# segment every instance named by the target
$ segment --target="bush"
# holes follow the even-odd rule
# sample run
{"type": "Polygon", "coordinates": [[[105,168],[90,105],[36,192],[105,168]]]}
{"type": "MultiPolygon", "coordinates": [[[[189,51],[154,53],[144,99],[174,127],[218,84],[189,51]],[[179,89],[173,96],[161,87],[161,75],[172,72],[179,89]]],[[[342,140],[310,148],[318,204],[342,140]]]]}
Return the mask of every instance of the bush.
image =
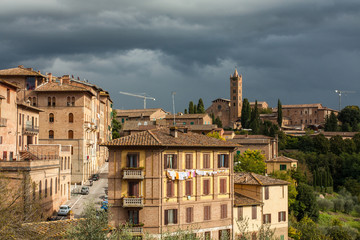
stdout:
{"type": "Polygon", "coordinates": [[[358,216],[360,216],[360,205],[356,205],[354,208],[355,211],[358,216]]]}
{"type": "Polygon", "coordinates": [[[317,200],[319,208],[322,211],[328,211],[333,209],[334,208],[334,204],[331,200],[319,198],[317,200]]]}
{"type": "Polygon", "coordinates": [[[350,198],[346,198],[346,200],[344,202],[344,212],[348,214],[353,210],[354,206],[353,200],[350,198]]]}
{"type": "Polygon", "coordinates": [[[344,210],[344,204],[345,204],[343,199],[341,198],[335,198],[337,199],[333,199],[332,201],[334,205],[334,209],[335,213],[336,211],[343,212],[344,210]]]}

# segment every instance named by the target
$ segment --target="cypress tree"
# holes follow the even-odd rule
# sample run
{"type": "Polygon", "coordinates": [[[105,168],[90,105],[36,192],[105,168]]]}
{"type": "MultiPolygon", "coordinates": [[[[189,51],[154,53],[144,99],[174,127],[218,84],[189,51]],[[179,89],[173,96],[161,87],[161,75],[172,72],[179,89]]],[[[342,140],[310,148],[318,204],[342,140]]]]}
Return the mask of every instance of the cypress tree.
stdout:
{"type": "Polygon", "coordinates": [[[184,112],[184,114],[188,114],[187,109],[185,109],[184,112]]]}
{"type": "Polygon", "coordinates": [[[194,105],[192,101],[190,101],[189,104],[189,114],[193,114],[194,112],[194,105]]]}
{"type": "Polygon", "coordinates": [[[280,99],[278,99],[277,114],[277,121],[279,125],[280,128],[282,125],[282,117],[283,119],[282,112],[282,105],[280,101],[280,99]]]}
{"type": "Polygon", "coordinates": [[[249,126],[251,115],[251,109],[250,104],[247,98],[246,97],[243,101],[243,105],[241,115],[241,122],[242,128],[249,128],[249,126]]]}
{"type": "Polygon", "coordinates": [[[313,179],[313,186],[316,187],[317,185],[317,170],[314,170],[313,179]]]}
{"type": "Polygon", "coordinates": [[[250,126],[252,130],[253,135],[254,134],[258,134],[260,130],[260,121],[258,108],[257,103],[257,99],[255,102],[255,106],[251,113],[251,121],[250,126]]]}
{"type": "Polygon", "coordinates": [[[193,109],[194,109],[193,113],[196,114],[197,112],[197,105],[195,103],[193,109]]]}
{"type": "Polygon", "coordinates": [[[198,102],[197,109],[197,113],[205,113],[205,110],[202,98],[200,98],[198,102]]]}

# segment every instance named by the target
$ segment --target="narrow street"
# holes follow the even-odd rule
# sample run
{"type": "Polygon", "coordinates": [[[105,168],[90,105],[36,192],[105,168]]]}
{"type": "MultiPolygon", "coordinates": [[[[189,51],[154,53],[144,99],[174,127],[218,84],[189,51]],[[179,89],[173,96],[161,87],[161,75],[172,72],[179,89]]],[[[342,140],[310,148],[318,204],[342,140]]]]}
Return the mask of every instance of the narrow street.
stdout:
{"type": "MultiPolygon", "coordinates": [[[[74,217],[77,218],[81,217],[82,212],[86,203],[89,202],[93,201],[95,204],[96,208],[100,209],[101,205],[101,203],[103,200],[105,196],[105,190],[107,189],[108,183],[107,177],[108,173],[108,164],[107,162],[100,168],[99,173],[100,177],[98,181],[93,181],[93,186],[89,187],[89,191],[90,190],[88,195],[75,194],[71,194],[71,198],[66,204],[70,206],[74,214],[74,217]]],[[[85,185],[85,186],[89,186],[89,182],[88,181],[85,185]]],[[[81,185],[77,187],[81,188],[81,185]]]]}

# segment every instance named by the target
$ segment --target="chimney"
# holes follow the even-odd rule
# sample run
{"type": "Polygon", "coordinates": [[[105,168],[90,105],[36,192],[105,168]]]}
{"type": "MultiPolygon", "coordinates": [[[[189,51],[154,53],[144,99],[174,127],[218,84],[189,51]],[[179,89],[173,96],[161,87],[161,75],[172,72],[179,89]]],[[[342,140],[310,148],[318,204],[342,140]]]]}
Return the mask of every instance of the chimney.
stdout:
{"type": "Polygon", "coordinates": [[[60,79],[60,87],[63,83],[63,80],[60,76],[59,81],[60,79]]]}
{"type": "Polygon", "coordinates": [[[177,138],[178,134],[177,136],[178,132],[177,134],[177,128],[175,127],[170,127],[170,135],[174,137],[175,138],[177,138]]]}
{"type": "Polygon", "coordinates": [[[52,73],[48,73],[47,75],[48,77],[48,81],[51,82],[52,82],[52,73]]]}
{"type": "Polygon", "coordinates": [[[68,75],[63,75],[61,78],[63,83],[70,84],[70,76],[68,75]]]}

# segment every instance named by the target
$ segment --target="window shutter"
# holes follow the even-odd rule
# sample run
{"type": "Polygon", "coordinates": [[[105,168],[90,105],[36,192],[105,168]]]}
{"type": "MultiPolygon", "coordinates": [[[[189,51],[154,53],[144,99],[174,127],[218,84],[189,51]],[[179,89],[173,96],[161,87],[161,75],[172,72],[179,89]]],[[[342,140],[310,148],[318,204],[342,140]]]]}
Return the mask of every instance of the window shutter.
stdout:
{"type": "Polygon", "coordinates": [[[167,162],[168,154],[164,154],[164,169],[167,169],[167,162]]]}
{"type": "Polygon", "coordinates": [[[177,156],[175,153],[173,156],[173,169],[177,169],[177,156]]]}
{"type": "Polygon", "coordinates": [[[278,212],[278,222],[281,222],[281,216],[282,212],[278,212]]]}
{"type": "Polygon", "coordinates": [[[190,169],[190,156],[191,155],[187,154],[185,156],[185,167],[186,169],[190,169]]]}
{"type": "Polygon", "coordinates": [[[190,165],[190,169],[193,169],[193,155],[192,154],[188,155],[190,156],[189,163],[190,161],[189,167],[190,165]]]}
{"type": "Polygon", "coordinates": [[[172,181],[168,180],[167,183],[167,197],[172,197],[172,181]]]}
{"type": "Polygon", "coordinates": [[[194,211],[192,207],[191,209],[191,222],[195,221],[194,220],[194,211]]]}
{"type": "Polygon", "coordinates": [[[284,211],[283,214],[283,221],[286,221],[286,211],[284,211]]]}
{"type": "Polygon", "coordinates": [[[225,167],[227,167],[228,169],[229,165],[229,155],[227,154],[225,155],[224,156],[224,163],[225,167]]]}
{"type": "Polygon", "coordinates": [[[126,160],[126,166],[129,167],[130,165],[130,158],[128,153],[126,160]]]}
{"type": "Polygon", "coordinates": [[[269,199],[269,188],[267,185],[265,188],[265,200],[269,199]]]}
{"type": "Polygon", "coordinates": [[[271,225],[271,214],[268,214],[269,218],[269,222],[271,225]]]}
{"type": "Polygon", "coordinates": [[[139,195],[139,182],[138,182],[133,185],[134,189],[134,196],[138,197],[139,195]]]}
{"type": "Polygon", "coordinates": [[[210,194],[209,193],[209,180],[204,180],[203,185],[204,190],[203,188],[203,194],[206,195],[210,194]]]}
{"type": "Polygon", "coordinates": [[[177,224],[177,209],[172,210],[174,211],[174,224],[177,224]]]}
{"type": "Polygon", "coordinates": [[[165,223],[164,221],[165,225],[168,225],[168,210],[165,210],[165,212],[164,216],[165,214],[164,219],[165,223]]]}
{"type": "Polygon", "coordinates": [[[221,155],[219,153],[218,158],[218,168],[222,167],[221,166],[221,155]]]}
{"type": "Polygon", "coordinates": [[[257,219],[257,207],[256,206],[252,206],[252,219],[257,219]]]}
{"type": "Polygon", "coordinates": [[[243,217],[243,207],[238,207],[238,219],[242,219],[243,217]]]}

